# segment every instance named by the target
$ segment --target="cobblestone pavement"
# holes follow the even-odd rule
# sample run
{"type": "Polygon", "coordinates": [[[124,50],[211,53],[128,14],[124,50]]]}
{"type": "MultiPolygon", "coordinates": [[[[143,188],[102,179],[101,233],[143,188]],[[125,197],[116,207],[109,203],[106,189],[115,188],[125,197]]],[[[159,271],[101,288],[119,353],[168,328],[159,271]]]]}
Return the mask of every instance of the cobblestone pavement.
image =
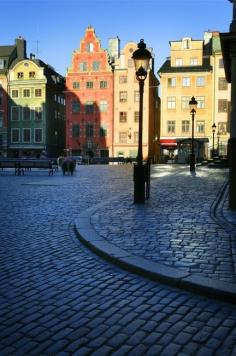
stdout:
{"type": "MultiPolygon", "coordinates": [[[[125,204],[129,204],[128,197],[132,200],[132,169],[128,166],[82,166],[77,168],[76,175],[62,177],[60,172],[49,178],[45,171],[29,172],[24,176],[14,176],[12,172],[0,172],[0,237],[1,241],[0,258],[0,355],[122,355],[236,355],[236,306],[178,290],[149,280],[120,269],[104,261],[82,246],[75,236],[74,223],[80,213],[86,209],[120,194],[126,197],[125,204]]],[[[224,173],[212,173],[214,180],[214,189],[218,189],[224,180],[224,173]]],[[[168,169],[156,173],[164,178],[159,182],[164,184],[168,169]]],[[[107,215],[113,214],[117,206],[115,202],[111,210],[103,212],[107,215]]],[[[222,220],[227,212],[225,205],[222,209],[222,220]]],[[[235,220],[232,215],[229,228],[235,220]]],[[[125,213],[117,211],[117,217],[125,213]]],[[[163,198],[172,200],[171,196],[163,198]]]]}
{"type": "Polygon", "coordinates": [[[134,205],[129,196],[125,196],[122,200],[118,199],[111,202],[98,210],[91,218],[91,222],[95,230],[105,239],[130,252],[135,255],[144,257],[149,260],[156,261],[189,273],[231,283],[236,283],[236,212],[229,212],[227,201],[227,194],[223,194],[220,209],[216,203],[222,194],[222,188],[227,179],[227,170],[213,170],[206,168],[198,168],[196,175],[192,175],[186,170],[186,166],[156,166],[152,169],[151,198],[145,205],[134,205]]]}

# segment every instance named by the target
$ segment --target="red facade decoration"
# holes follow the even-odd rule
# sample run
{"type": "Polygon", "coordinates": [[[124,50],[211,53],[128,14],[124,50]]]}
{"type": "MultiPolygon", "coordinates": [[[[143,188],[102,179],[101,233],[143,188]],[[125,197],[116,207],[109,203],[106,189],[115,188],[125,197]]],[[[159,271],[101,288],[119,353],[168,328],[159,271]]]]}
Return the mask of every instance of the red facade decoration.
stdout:
{"type": "Polygon", "coordinates": [[[72,65],[68,70],[66,76],[66,147],[67,151],[74,155],[81,155],[85,157],[103,157],[112,155],[113,119],[113,73],[111,65],[109,63],[109,57],[107,52],[101,48],[101,44],[92,27],[88,27],[85,32],[85,36],[80,43],[80,49],[75,51],[72,56],[72,65]]]}

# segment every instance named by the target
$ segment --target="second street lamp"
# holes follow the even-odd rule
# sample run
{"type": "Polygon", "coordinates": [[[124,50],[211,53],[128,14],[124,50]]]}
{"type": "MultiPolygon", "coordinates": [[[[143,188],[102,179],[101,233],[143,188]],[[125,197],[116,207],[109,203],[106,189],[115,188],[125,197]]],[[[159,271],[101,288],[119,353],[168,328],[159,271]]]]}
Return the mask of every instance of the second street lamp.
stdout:
{"type": "Polygon", "coordinates": [[[192,131],[191,146],[190,163],[190,170],[191,172],[195,172],[195,161],[194,144],[194,120],[196,112],[197,104],[198,104],[195,98],[196,97],[192,97],[190,101],[189,100],[190,111],[192,118],[192,131]]]}
{"type": "Polygon", "coordinates": [[[134,61],[135,66],[136,78],[138,80],[139,84],[139,124],[138,141],[138,145],[137,164],[134,164],[134,203],[145,203],[145,167],[143,164],[142,139],[143,127],[143,102],[144,86],[144,82],[147,76],[149,66],[149,62],[152,57],[150,51],[147,50],[143,39],[141,39],[138,45],[138,49],[133,53],[132,57],[134,61]]]}

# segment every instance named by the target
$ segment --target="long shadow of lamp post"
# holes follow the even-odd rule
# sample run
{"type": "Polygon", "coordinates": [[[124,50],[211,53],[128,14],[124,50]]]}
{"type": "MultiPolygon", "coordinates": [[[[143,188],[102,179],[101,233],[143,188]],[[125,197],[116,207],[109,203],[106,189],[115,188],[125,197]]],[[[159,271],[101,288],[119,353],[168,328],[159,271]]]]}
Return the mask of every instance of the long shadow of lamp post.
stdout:
{"type": "Polygon", "coordinates": [[[134,203],[145,203],[145,167],[143,163],[142,141],[143,127],[143,102],[144,86],[144,82],[147,77],[148,70],[149,66],[149,62],[152,57],[150,51],[147,50],[143,39],[141,39],[138,45],[138,49],[133,53],[132,57],[135,65],[136,77],[139,83],[139,94],[140,98],[139,103],[139,124],[138,145],[138,149],[137,162],[134,166],[134,203]]]}
{"type": "Polygon", "coordinates": [[[236,0],[229,0],[233,5],[233,19],[230,25],[230,31],[226,33],[221,33],[220,37],[223,57],[225,73],[227,81],[231,84],[231,100],[230,125],[230,137],[228,143],[229,169],[229,209],[236,209],[236,0]]]}
{"type": "Polygon", "coordinates": [[[214,158],[215,154],[215,137],[216,125],[215,122],[212,126],[213,143],[212,150],[212,158],[214,158]]]}
{"type": "Polygon", "coordinates": [[[190,163],[190,172],[195,172],[195,161],[194,144],[194,120],[196,112],[197,105],[197,101],[196,101],[195,97],[192,97],[190,101],[189,100],[190,111],[192,118],[192,131],[191,146],[190,163]]]}

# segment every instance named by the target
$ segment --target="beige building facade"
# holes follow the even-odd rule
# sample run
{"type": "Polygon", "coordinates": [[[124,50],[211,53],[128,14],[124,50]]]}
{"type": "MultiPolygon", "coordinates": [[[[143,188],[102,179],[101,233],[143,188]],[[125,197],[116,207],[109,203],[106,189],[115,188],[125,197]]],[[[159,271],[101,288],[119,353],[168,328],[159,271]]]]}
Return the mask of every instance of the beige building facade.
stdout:
{"type": "MultiPolygon", "coordinates": [[[[189,101],[193,95],[198,102],[196,114],[194,118],[194,136],[195,140],[194,144],[196,160],[201,161],[212,156],[213,146],[213,138],[212,125],[216,123],[216,131],[214,134],[214,146],[215,154],[218,147],[218,137],[221,137],[220,132],[223,132],[222,123],[227,122],[227,112],[219,112],[221,109],[220,105],[225,105],[228,109],[228,102],[230,93],[228,87],[224,90],[220,89],[226,87],[224,81],[223,68],[220,67],[222,56],[221,52],[217,45],[217,33],[209,32],[205,32],[203,40],[194,40],[189,37],[185,37],[178,41],[170,41],[170,56],[159,70],[158,73],[160,77],[161,89],[161,129],[160,142],[161,160],[165,161],[170,157],[175,157],[177,162],[182,163],[188,163],[191,148],[192,126],[192,119],[190,114],[189,101]],[[227,102],[221,102],[224,98],[227,102]]],[[[227,138],[227,127],[222,134],[222,140],[227,138]]],[[[225,149],[222,142],[221,154],[225,154],[225,149]]]]}
{"type": "MultiPolygon", "coordinates": [[[[133,42],[129,42],[125,46],[117,58],[114,63],[114,127],[113,150],[113,156],[117,157],[136,158],[138,149],[139,112],[139,84],[135,74],[134,62],[132,58],[133,53],[137,48],[137,44],[133,42]]],[[[159,112],[160,104],[158,96],[158,90],[159,82],[154,74],[153,61],[150,65],[150,69],[144,84],[143,113],[143,159],[150,157],[153,162],[157,162],[159,158],[157,140],[159,137],[159,129],[160,125],[159,116],[159,112]]]]}

